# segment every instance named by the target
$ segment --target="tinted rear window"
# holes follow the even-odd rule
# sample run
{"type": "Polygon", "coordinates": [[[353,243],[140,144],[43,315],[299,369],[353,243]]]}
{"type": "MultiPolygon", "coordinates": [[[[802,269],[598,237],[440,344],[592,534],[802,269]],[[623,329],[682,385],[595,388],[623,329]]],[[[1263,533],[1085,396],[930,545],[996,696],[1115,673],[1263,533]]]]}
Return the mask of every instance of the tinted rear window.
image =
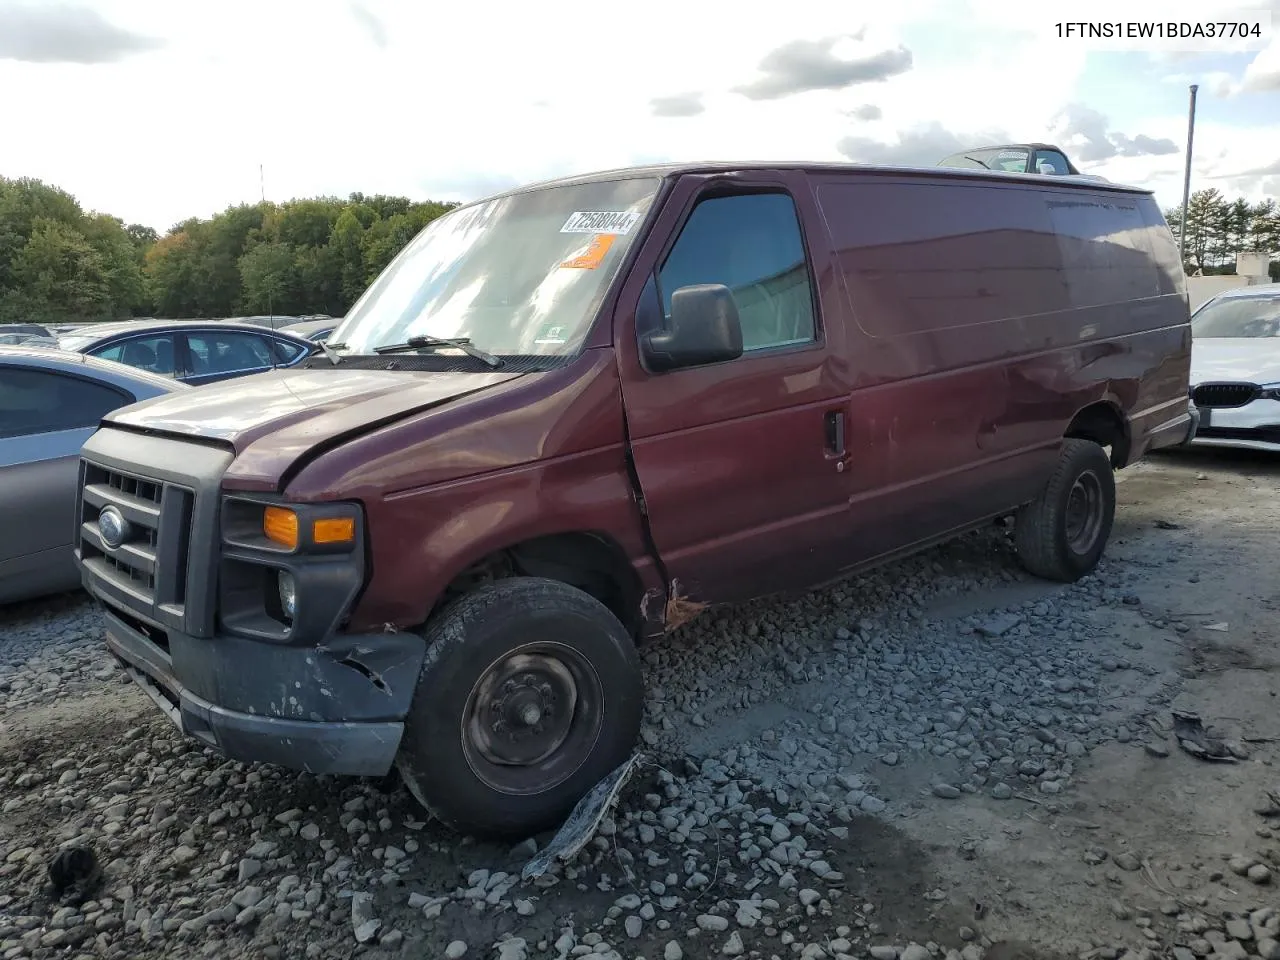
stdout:
{"type": "Polygon", "coordinates": [[[133,401],[133,397],[110,387],[52,371],[0,367],[0,437],[13,437],[95,426],[108,412],[133,401]]]}

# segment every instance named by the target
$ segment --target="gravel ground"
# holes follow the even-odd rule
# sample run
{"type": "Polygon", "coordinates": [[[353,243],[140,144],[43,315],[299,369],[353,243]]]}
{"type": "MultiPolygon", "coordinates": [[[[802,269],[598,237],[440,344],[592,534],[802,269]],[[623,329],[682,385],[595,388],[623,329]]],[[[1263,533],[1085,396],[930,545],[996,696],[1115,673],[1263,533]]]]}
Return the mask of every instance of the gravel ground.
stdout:
{"type": "Polygon", "coordinates": [[[1218,454],[1158,458],[1124,473],[1114,542],[1097,574],[1065,589],[1021,574],[1004,530],[996,527],[884,570],[796,598],[773,599],[710,614],[644,651],[648,694],[641,765],[603,828],[575,860],[529,882],[519,872],[548,834],[511,849],[458,836],[427,822],[397,782],[341,780],[228,762],[180,737],[106,657],[93,609],[75,596],[0,611],[0,960],[22,957],[572,957],[871,957],[875,960],[1007,960],[1014,958],[1280,957],[1280,776],[1276,776],[1279,575],[1275,574],[1280,462],[1218,454]],[[105,867],[102,882],[79,907],[54,902],[44,887],[50,857],[73,841],[92,844],[105,867]],[[1188,756],[1171,735],[1171,708],[1196,710],[1237,756],[1216,764],[1188,756]]]}

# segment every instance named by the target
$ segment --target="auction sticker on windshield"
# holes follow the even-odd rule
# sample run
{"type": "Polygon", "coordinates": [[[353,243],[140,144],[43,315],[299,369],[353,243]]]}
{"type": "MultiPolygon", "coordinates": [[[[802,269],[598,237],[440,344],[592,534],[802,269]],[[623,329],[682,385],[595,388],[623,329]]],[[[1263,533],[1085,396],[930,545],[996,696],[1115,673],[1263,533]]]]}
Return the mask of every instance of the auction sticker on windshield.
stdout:
{"type": "Polygon", "coordinates": [[[578,211],[571,214],[561,229],[560,233],[588,233],[622,235],[627,234],[640,219],[640,213],[629,211],[578,211]]]}
{"type": "Polygon", "coordinates": [[[598,268],[614,242],[615,234],[596,234],[591,239],[585,251],[581,254],[560,263],[560,268],[583,269],[589,269],[593,270],[598,268]]]}

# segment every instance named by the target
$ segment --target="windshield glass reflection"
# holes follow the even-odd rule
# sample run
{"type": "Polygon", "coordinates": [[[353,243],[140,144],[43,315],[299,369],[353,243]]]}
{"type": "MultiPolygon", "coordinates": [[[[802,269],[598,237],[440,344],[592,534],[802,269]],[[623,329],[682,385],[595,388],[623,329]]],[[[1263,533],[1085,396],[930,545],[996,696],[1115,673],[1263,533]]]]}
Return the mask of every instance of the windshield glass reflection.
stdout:
{"type": "Polygon", "coordinates": [[[579,351],[601,298],[634,240],[660,183],[655,177],[583,183],[532,189],[455,210],[430,223],[397,257],[355,305],[329,340],[345,352],[365,354],[418,337],[464,339],[494,356],[529,355],[567,356],[579,351]]]}
{"type": "Polygon", "coordinates": [[[1227,299],[1205,305],[1192,319],[1192,330],[1194,338],[1269,338],[1280,337],[1280,296],[1275,297],[1227,299]]]}

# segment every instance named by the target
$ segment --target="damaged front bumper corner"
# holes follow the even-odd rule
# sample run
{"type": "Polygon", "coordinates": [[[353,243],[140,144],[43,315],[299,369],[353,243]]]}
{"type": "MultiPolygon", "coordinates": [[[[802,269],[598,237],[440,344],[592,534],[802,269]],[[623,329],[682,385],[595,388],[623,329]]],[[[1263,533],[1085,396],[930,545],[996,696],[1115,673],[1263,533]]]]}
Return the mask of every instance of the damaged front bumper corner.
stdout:
{"type": "Polygon", "coordinates": [[[181,731],[234,760],[269,763],[315,774],[381,776],[391,771],[426,649],[421,636],[409,633],[340,636],[324,648],[268,643],[226,635],[198,638],[152,628],[105,607],[107,646],[132,677],[181,731]]]}

